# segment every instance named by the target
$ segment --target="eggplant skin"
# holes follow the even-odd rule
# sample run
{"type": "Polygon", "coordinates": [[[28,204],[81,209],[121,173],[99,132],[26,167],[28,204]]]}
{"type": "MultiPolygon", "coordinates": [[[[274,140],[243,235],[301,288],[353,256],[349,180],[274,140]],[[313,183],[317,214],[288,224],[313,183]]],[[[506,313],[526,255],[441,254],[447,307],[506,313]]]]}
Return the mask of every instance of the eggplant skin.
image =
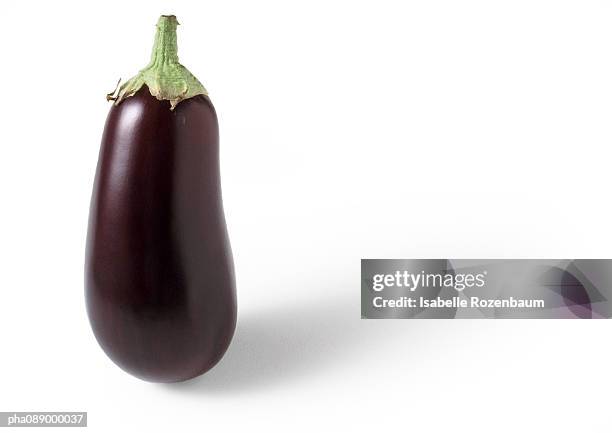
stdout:
{"type": "Polygon", "coordinates": [[[236,326],[236,302],[234,269],[223,209],[220,182],[218,124],[215,110],[209,99],[201,95],[183,101],[171,112],[169,102],[158,100],[145,87],[110,110],[103,135],[91,202],[85,262],[85,294],[88,316],[97,340],[108,356],[124,370],[141,379],[156,382],[178,382],[198,376],[213,367],[222,357],[229,345],[236,326]]]}

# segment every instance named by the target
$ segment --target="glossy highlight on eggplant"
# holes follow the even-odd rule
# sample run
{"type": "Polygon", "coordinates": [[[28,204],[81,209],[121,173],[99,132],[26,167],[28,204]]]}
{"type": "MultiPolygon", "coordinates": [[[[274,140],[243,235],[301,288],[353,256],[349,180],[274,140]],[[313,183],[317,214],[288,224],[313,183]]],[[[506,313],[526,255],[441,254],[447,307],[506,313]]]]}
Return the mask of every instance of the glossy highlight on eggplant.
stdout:
{"type": "MultiPolygon", "coordinates": [[[[124,370],[142,379],[157,382],[175,382],[190,379],[207,371],[219,361],[230,344],[236,324],[236,302],[234,269],[222,203],[219,163],[219,135],[216,111],[207,95],[199,94],[173,104],[170,99],[157,99],[146,82],[131,95],[111,107],[103,135],[91,203],[86,253],[85,276],[86,305],[91,325],[97,340],[109,357],[124,370]]],[[[168,30],[161,21],[175,17],[161,17],[157,34],[168,30]]],[[[173,44],[172,37],[159,37],[162,44],[173,44]]],[[[157,52],[173,55],[171,49],[157,52]]]]}

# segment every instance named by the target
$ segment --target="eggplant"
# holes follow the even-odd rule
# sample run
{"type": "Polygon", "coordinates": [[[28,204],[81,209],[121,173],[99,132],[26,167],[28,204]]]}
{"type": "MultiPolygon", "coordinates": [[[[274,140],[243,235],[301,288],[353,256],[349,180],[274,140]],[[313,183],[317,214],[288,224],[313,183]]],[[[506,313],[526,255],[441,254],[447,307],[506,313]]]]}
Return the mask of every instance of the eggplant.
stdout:
{"type": "Polygon", "coordinates": [[[179,382],[198,376],[213,367],[227,350],[235,330],[237,313],[234,268],[222,202],[219,161],[219,132],[217,115],[204,87],[178,60],[176,38],[177,19],[173,16],[162,16],[158,22],[151,62],[133,78],[117,88],[108,98],[113,101],[104,129],[91,201],[85,261],[85,300],[90,323],[97,341],[109,357],[122,369],[141,379],[156,382],[179,382]]]}

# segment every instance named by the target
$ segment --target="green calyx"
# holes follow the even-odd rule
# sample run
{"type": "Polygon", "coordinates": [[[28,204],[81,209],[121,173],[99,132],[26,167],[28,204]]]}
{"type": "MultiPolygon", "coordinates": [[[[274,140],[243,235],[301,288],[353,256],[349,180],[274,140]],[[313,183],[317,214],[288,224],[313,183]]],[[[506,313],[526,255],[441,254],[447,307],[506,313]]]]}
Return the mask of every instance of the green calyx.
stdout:
{"type": "Polygon", "coordinates": [[[159,100],[166,100],[170,101],[172,111],[181,101],[200,95],[208,95],[207,91],[195,76],[179,63],[177,51],[177,43],[176,28],[179,23],[174,15],[167,16],[163,15],[159,19],[150,63],[135,76],[121,85],[112,93],[106,96],[108,100],[113,100],[115,105],[119,104],[125,99],[135,94],[143,85],[147,86],[151,94],[159,100]]]}

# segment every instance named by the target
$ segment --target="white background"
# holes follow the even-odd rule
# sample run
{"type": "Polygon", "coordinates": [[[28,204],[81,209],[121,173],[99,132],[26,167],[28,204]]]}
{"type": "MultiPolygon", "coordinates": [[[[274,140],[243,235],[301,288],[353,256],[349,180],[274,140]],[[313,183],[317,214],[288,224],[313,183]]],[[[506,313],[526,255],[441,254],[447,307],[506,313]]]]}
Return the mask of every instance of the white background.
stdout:
{"type": "Polygon", "coordinates": [[[35,2],[23,0],[3,3],[0,22],[0,207],[0,411],[89,411],[89,431],[115,431],[122,426],[135,431],[471,431],[604,431],[608,426],[612,329],[609,321],[362,321],[359,309],[359,258],[609,258],[612,241],[609,168],[612,127],[612,3],[601,0],[425,1],[164,1],[35,2]],[[103,125],[109,106],[104,97],[120,77],[127,78],[148,62],[157,17],[164,12],[179,16],[179,58],[207,87],[220,116],[224,199],[238,277],[239,321],[234,341],[223,361],[202,378],[175,386],[145,383],[122,372],[100,350],[90,330],[83,301],[83,258],[89,200],[103,125]]]}

